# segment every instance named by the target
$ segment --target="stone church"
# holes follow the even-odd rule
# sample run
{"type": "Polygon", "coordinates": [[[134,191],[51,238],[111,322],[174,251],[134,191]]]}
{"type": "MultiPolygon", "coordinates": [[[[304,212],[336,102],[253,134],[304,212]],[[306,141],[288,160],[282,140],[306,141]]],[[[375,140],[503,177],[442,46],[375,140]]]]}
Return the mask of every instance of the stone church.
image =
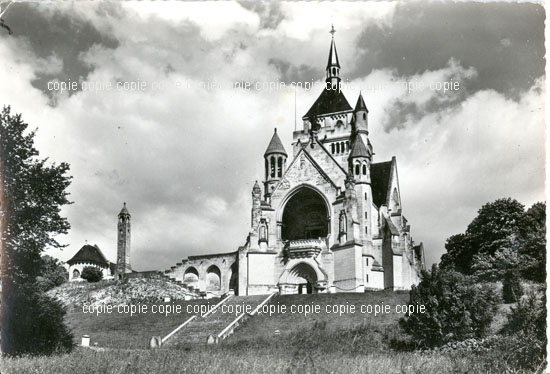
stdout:
{"type": "Polygon", "coordinates": [[[403,214],[396,159],[374,163],[373,148],[369,134],[368,110],[361,93],[352,108],[341,90],[340,66],[333,33],[326,70],[326,85],[318,98],[303,117],[303,129],[294,132],[289,154],[275,130],[264,154],[265,173],[262,184],[256,182],[252,190],[250,228],[245,244],[233,252],[189,257],[166,271],[167,275],[200,291],[219,294],[232,290],[239,295],[265,294],[277,291],[283,294],[337,292],[362,292],[366,290],[407,289],[419,282],[420,271],[424,266],[423,246],[413,244],[409,223],[403,214]]]}

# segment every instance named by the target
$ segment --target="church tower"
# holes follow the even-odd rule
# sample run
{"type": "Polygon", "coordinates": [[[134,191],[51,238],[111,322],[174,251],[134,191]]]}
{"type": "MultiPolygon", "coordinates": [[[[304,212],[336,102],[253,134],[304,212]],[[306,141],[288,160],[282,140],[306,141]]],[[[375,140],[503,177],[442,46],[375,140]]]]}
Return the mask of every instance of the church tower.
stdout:
{"type": "Polygon", "coordinates": [[[288,156],[284,147],[277,133],[277,129],[275,127],[272,138],[264,154],[265,166],[265,171],[264,192],[266,200],[271,196],[271,192],[282,177],[286,166],[286,160],[288,156]]]}
{"type": "Polygon", "coordinates": [[[131,272],[130,255],[131,222],[130,224],[131,216],[126,206],[125,202],[118,216],[118,230],[117,253],[117,258],[116,279],[122,279],[124,274],[131,272]]]}

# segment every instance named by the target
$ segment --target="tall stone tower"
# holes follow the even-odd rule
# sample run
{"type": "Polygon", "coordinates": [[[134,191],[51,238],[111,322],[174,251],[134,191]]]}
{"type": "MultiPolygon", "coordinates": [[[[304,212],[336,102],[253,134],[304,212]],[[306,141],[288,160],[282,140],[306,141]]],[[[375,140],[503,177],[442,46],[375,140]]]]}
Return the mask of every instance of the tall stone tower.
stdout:
{"type": "Polygon", "coordinates": [[[117,258],[116,279],[122,279],[125,273],[130,273],[131,271],[130,259],[131,229],[131,224],[130,222],[131,216],[126,207],[126,202],[118,215],[118,230],[117,253],[117,258]]]}

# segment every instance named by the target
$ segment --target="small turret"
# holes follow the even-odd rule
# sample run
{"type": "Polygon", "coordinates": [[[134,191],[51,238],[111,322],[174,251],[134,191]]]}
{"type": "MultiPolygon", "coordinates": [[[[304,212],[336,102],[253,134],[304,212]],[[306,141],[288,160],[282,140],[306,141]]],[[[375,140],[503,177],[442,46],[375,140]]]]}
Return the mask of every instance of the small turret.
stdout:
{"type": "Polygon", "coordinates": [[[261,213],[261,188],[258,183],[258,181],[256,181],[252,190],[252,200],[251,223],[251,227],[254,228],[258,224],[258,220],[261,213]]]}
{"type": "Polygon", "coordinates": [[[275,127],[274,133],[265,153],[264,152],[265,168],[265,179],[264,183],[265,187],[265,196],[268,197],[271,193],[277,182],[281,179],[286,167],[287,153],[277,133],[277,129],[275,127]]]}
{"type": "Polygon", "coordinates": [[[353,114],[353,130],[358,133],[364,133],[368,135],[368,110],[366,106],[361,93],[360,92],[353,114]]]}
{"type": "Polygon", "coordinates": [[[371,154],[365,145],[360,134],[357,134],[350,153],[348,157],[349,166],[350,174],[352,174],[357,182],[358,183],[362,182],[366,183],[370,183],[370,168],[371,154]]]}

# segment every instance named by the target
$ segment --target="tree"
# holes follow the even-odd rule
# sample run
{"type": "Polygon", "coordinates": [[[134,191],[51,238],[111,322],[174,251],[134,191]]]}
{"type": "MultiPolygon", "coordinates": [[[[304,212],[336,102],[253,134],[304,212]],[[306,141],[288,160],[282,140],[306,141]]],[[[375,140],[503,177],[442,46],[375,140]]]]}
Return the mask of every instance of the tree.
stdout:
{"type": "Polygon", "coordinates": [[[477,253],[487,253],[492,255],[499,249],[505,245],[511,247],[518,246],[514,243],[519,233],[524,214],[524,206],[516,200],[511,198],[496,199],[494,202],[483,205],[479,211],[477,216],[468,226],[466,233],[470,240],[474,251],[477,253]]]}
{"type": "Polygon", "coordinates": [[[503,301],[506,303],[513,303],[518,301],[522,295],[522,289],[518,272],[516,269],[509,269],[504,273],[503,286],[503,301]]]}
{"type": "Polygon", "coordinates": [[[506,269],[517,266],[519,249],[522,243],[521,238],[522,228],[525,224],[525,217],[524,206],[516,200],[511,198],[502,198],[482,206],[477,215],[468,226],[464,234],[453,235],[447,241],[445,247],[448,252],[441,257],[441,268],[454,270],[469,275],[475,274],[479,280],[502,280],[506,269]]]}
{"type": "Polygon", "coordinates": [[[539,282],[545,282],[546,278],[546,211],[546,204],[543,202],[534,203],[525,213],[520,228],[520,234],[522,242],[519,251],[519,268],[524,278],[539,282]]]}
{"type": "Polygon", "coordinates": [[[56,235],[67,233],[70,226],[66,218],[60,216],[60,210],[63,205],[69,204],[67,189],[70,183],[71,177],[67,175],[70,166],[66,163],[54,164],[45,159],[38,158],[38,152],[34,146],[35,131],[27,131],[28,126],[22,119],[20,114],[12,115],[9,107],[5,107],[0,114],[0,158],[1,214],[2,302],[2,351],[7,354],[40,353],[49,353],[48,347],[69,347],[59,342],[72,339],[67,329],[51,329],[43,323],[46,317],[61,324],[65,312],[62,308],[56,307],[55,301],[40,293],[37,280],[42,268],[41,253],[48,247],[60,248],[64,247],[56,241],[56,235]],[[29,339],[27,326],[33,326],[33,339],[29,339]]]}
{"type": "Polygon", "coordinates": [[[425,347],[435,347],[454,341],[459,341],[474,337],[480,338],[485,336],[491,323],[497,304],[498,298],[493,289],[484,284],[476,283],[474,279],[452,270],[441,270],[434,264],[430,273],[423,270],[421,283],[411,288],[409,305],[415,306],[424,305],[426,312],[410,314],[399,320],[400,324],[406,333],[410,335],[418,346],[425,347]]]}
{"type": "Polygon", "coordinates": [[[45,292],[64,283],[68,280],[69,276],[68,272],[58,259],[52,257],[48,255],[44,255],[42,258],[42,264],[40,274],[37,278],[37,282],[41,291],[45,292]]]}
{"type": "Polygon", "coordinates": [[[103,273],[99,268],[90,266],[85,266],[81,274],[81,278],[86,280],[89,282],[96,282],[100,281],[103,277],[103,273]]]}

